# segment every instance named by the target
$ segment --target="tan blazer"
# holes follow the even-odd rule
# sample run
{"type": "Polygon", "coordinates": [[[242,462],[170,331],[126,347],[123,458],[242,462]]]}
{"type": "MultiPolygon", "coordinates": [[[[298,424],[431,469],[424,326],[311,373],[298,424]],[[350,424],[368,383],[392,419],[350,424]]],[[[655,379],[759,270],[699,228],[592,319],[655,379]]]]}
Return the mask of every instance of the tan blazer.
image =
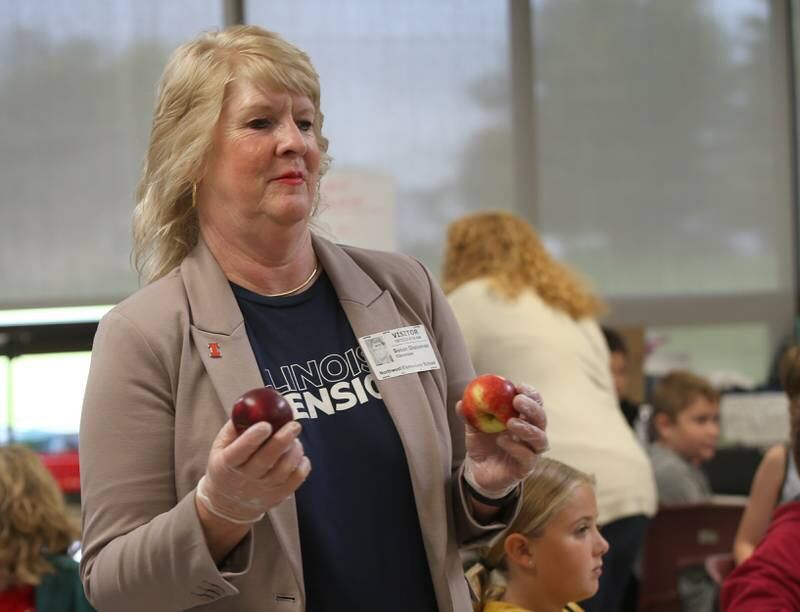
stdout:
{"type": "MultiPolygon", "coordinates": [[[[219,265],[202,240],[178,269],[128,298],[102,319],[95,340],[82,417],[80,438],[84,553],[81,570],[89,600],[102,612],[154,612],[198,608],[210,611],[303,611],[305,603],[299,533],[294,496],[286,500],[259,522],[219,569],[210,558],[194,505],[194,490],[205,469],[210,446],[241,392],[264,385],[235,298],[219,265]],[[221,358],[210,358],[209,343],[218,343],[221,358]]],[[[457,324],[443,295],[422,264],[406,256],[339,246],[314,236],[314,248],[339,297],[356,337],[411,324],[425,324],[442,369],[376,382],[399,433],[407,457],[427,556],[440,611],[471,611],[458,553],[459,544],[490,536],[504,525],[480,526],[470,517],[457,476],[464,454],[464,431],[453,406],[474,373],[457,324]]],[[[371,602],[380,611],[380,602],[371,602]]]]}

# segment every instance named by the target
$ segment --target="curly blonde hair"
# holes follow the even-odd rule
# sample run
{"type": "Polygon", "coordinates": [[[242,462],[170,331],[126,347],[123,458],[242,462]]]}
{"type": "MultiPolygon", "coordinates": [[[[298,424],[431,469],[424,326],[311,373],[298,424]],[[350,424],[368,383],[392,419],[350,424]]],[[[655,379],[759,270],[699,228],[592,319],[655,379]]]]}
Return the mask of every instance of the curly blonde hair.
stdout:
{"type": "Polygon", "coordinates": [[[20,445],[0,446],[0,590],[15,586],[38,585],[45,574],[54,572],[53,566],[46,560],[45,554],[64,553],[71,543],[79,537],[79,530],[74,520],[68,515],[63,495],[52,476],[36,453],[27,447],[20,445]]]}
{"type": "Polygon", "coordinates": [[[230,83],[237,80],[264,85],[274,90],[307,96],[313,103],[315,114],[313,130],[322,153],[320,177],[326,172],[330,159],[327,154],[328,142],[322,133],[323,117],[320,108],[320,90],[319,77],[307,55],[275,34],[254,26],[235,26],[219,31],[207,32],[177,48],[168,62],[161,77],[144,170],[137,189],[133,226],[133,260],[141,278],[146,284],[162,277],[179,264],[197,242],[199,233],[197,217],[193,202],[193,187],[202,177],[204,163],[212,146],[214,129],[219,119],[230,83]]]}
{"type": "Polygon", "coordinates": [[[514,300],[526,289],[532,289],[550,306],[567,314],[575,320],[587,317],[595,317],[605,311],[604,303],[590,291],[585,284],[571,269],[555,260],[548,252],[532,227],[524,220],[508,212],[480,212],[463,217],[450,224],[448,229],[443,276],[444,291],[449,294],[463,284],[479,278],[487,278],[494,290],[507,299],[514,300]]]}

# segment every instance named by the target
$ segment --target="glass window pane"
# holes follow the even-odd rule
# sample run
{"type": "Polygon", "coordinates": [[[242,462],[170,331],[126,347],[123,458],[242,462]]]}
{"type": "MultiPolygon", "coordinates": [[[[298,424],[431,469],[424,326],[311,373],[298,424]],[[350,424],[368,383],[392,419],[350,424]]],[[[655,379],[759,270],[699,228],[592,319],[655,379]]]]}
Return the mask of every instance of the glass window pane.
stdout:
{"type": "MultiPolygon", "coordinates": [[[[277,32],[309,54],[322,79],[322,107],[333,163],[331,176],[323,180],[323,191],[336,183],[334,173],[346,172],[350,186],[369,185],[378,177],[385,177],[388,189],[366,189],[365,205],[390,207],[395,233],[383,246],[415,254],[437,273],[440,266],[445,226],[453,218],[471,210],[488,207],[506,209],[512,205],[510,100],[509,95],[509,36],[507,4],[496,0],[459,1],[453,0],[396,2],[391,0],[307,0],[302,3],[303,19],[299,19],[295,2],[249,2],[244,9],[249,22],[277,32]]],[[[336,211],[331,209],[320,216],[323,228],[336,211]]],[[[339,205],[340,199],[331,199],[331,206],[339,205]]]]}
{"type": "Polygon", "coordinates": [[[773,356],[774,348],[768,326],[762,323],[754,322],[745,324],[690,326],[656,326],[647,328],[647,343],[651,351],[645,363],[645,370],[648,375],[659,376],[673,369],[687,369],[710,378],[724,386],[739,386],[747,388],[763,384],[769,378],[767,370],[773,356]]]}
{"type": "Polygon", "coordinates": [[[90,360],[90,352],[75,352],[54,354],[26,355],[15,358],[12,363],[13,388],[11,393],[12,409],[12,424],[15,439],[32,443],[42,450],[56,451],[74,444],[79,430],[80,417],[90,360]]]}
{"type": "Polygon", "coordinates": [[[90,1],[32,0],[4,4],[0,16],[0,153],[0,183],[6,186],[0,210],[0,261],[14,261],[14,266],[0,266],[0,308],[52,305],[114,303],[137,287],[130,263],[130,225],[135,189],[149,132],[157,80],[169,52],[182,40],[222,23],[222,0],[130,0],[90,1]]]}
{"type": "Polygon", "coordinates": [[[539,0],[533,3],[534,63],[539,224],[551,248],[582,270],[605,295],[723,294],[741,292],[783,292],[787,297],[792,287],[792,211],[787,66],[788,49],[775,3],[764,0],[671,0],[629,0],[581,1],[539,0]]]}
{"type": "Polygon", "coordinates": [[[8,381],[10,376],[9,359],[0,355],[0,444],[8,442],[9,420],[9,412],[8,381]]]}

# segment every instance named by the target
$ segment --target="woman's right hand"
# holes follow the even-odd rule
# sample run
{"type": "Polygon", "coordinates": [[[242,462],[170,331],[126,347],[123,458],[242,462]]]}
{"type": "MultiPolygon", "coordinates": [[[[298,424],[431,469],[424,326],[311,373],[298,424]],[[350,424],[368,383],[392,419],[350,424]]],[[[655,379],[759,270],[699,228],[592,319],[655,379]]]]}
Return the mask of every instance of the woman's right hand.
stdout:
{"type": "Polygon", "coordinates": [[[295,421],[288,423],[272,435],[272,426],[265,422],[257,423],[238,436],[232,421],[228,420],[213,442],[205,475],[198,485],[196,494],[200,503],[211,513],[234,524],[248,524],[260,520],[264,512],[276,506],[297,490],[307,477],[311,469],[310,460],[305,455],[301,442],[297,439],[302,427],[295,421]]]}

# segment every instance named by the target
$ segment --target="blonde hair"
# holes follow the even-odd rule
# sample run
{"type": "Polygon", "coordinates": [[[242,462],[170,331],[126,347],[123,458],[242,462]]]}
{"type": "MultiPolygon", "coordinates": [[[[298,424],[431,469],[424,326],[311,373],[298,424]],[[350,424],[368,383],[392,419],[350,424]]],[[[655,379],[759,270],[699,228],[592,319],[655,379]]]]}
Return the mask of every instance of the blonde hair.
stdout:
{"type": "Polygon", "coordinates": [[[54,479],[35,452],[22,445],[0,446],[0,591],[11,586],[38,585],[44,575],[56,571],[46,559],[45,554],[64,553],[70,544],[79,537],[78,526],[68,514],[63,496],[54,479]]]}
{"type": "Polygon", "coordinates": [[[779,376],[782,387],[790,400],[790,442],[795,458],[795,464],[800,466],[800,345],[791,345],[784,353],[779,364],[779,376]]]}
{"type": "Polygon", "coordinates": [[[322,134],[323,115],[320,109],[320,91],[319,78],[307,54],[285,41],[278,35],[255,26],[235,26],[219,31],[207,32],[177,48],[166,65],[160,81],[144,170],[137,189],[133,226],[133,259],[141,278],[146,284],[162,277],[179,264],[198,241],[198,225],[193,199],[194,186],[202,178],[203,166],[212,145],[214,129],[219,119],[230,83],[237,80],[263,85],[272,89],[307,96],[313,103],[315,114],[313,130],[322,154],[320,178],[329,166],[328,141],[322,134]]]}
{"type": "MultiPolygon", "coordinates": [[[[549,524],[562,509],[578,487],[582,485],[594,487],[595,481],[590,475],[557,460],[539,457],[532,473],[525,480],[520,512],[502,535],[481,552],[481,563],[486,570],[504,573],[506,569],[505,558],[505,539],[508,534],[520,533],[530,538],[535,538],[541,536],[549,524]]],[[[478,595],[481,602],[501,598],[505,590],[504,586],[494,584],[485,586],[478,595]]],[[[487,577],[481,579],[483,583],[489,582],[487,577]]]]}
{"type": "Polygon", "coordinates": [[[548,252],[532,227],[522,219],[507,212],[481,212],[463,217],[450,224],[448,229],[443,276],[443,288],[448,294],[463,284],[478,278],[488,278],[493,289],[508,300],[513,300],[526,288],[533,289],[548,305],[567,314],[574,319],[597,316],[605,310],[604,303],[590,291],[585,284],[571,269],[555,260],[548,252]]]}

